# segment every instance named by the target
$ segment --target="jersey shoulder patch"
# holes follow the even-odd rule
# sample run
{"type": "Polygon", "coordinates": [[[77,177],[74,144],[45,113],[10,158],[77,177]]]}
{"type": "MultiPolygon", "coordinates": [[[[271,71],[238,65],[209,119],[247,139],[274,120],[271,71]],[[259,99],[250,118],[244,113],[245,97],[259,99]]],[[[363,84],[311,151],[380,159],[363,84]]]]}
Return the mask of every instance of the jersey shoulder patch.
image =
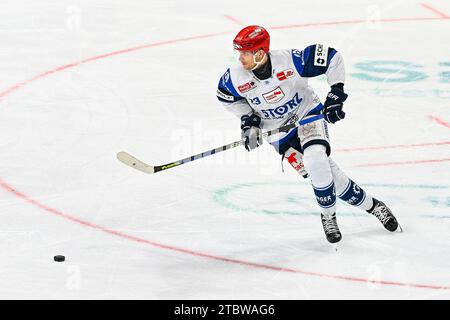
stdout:
{"type": "Polygon", "coordinates": [[[291,51],[291,55],[293,63],[298,73],[301,75],[303,74],[303,70],[305,66],[305,62],[307,59],[309,55],[309,50],[307,47],[305,50],[301,51],[297,49],[292,49],[291,51]]]}
{"type": "Polygon", "coordinates": [[[230,67],[222,76],[219,81],[217,92],[216,94],[218,99],[223,102],[228,103],[232,103],[243,99],[243,97],[237,92],[235,87],[231,78],[231,72],[230,67]]]}
{"type": "Polygon", "coordinates": [[[233,83],[231,76],[231,72],[232,72],[229,67],[225,73],[224,73],[219,82],[219,89],[224,89],[233,95],[233,96],[242,98],[236,90],[233,83]]]}
{"type": "Polygon", "coordinates": [[[328,47],[321,44],[317,44],[315,45],[314,56],[314,66],[323,66],[321,67],[327,66],[328,56],[328,47]]]}
{"type": "Polygon", "coordinates": [[[295,66],[299,74],[304,77],[312,77],[320,75],[326,73],[327,70],[330,64],[331,59],[333,58],[337,51],[334,49],[321,44],[315,44],[307,47],[304,50],[300,51],[296,49],[292,49],[292,58],[295,66]]]}

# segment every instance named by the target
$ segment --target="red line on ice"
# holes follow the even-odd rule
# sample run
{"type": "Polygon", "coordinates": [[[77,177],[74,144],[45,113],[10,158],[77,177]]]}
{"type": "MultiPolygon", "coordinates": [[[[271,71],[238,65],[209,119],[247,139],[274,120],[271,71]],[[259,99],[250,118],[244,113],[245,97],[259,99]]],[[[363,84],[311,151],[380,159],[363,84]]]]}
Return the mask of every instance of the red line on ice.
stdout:
{"type": "Polygon", "coordinates": [[[245,25],[244,24],[243,22],[229,15],[224,15],[225,18],[241,26],[245,25]]]}
{"type": "MultiPolygon", "coordinates": [[[[338,25],[353,24],[357,24],[368,23],[368,20],[343,20],[345,21],[331,22],[309,23],[292,25],[280,26],[271,27],[268,29],[288,29],[295,28],[310,27],[319,26],[338,25]]],[[[418,21],[439,20],[443,20],[448,18],[440,17],[414,17],[410,18],[396,18],[380,19],[375,22],[382,23],[395,22],[418,21]]]]}
{"type": "MultiPolygon", "coordinates": [[[[24,81],[14,85],[1,92],[0,93],[0,99],[6,96],[20,88],[34,81],[63,70],[79,66],[85,63],[121,54],[157,46],[172,44],[193,40],[213,37],[221,35],[229,34],[232,32],[219,32],[221,33],[210,34],[177,39],[149,44],[126,49],[120,50],[105,54],[96,56],[66,65],[44,72],[24,81]]],[[[357,24],[366,23],[368,20],[350,20],[348,21],[338,21],[314,23],[301,24],[269,27],[268,29],[278,29],[299,28],[321,26],[352,24],[357,24]]],[[[415,21],[438,20],[442,20],[447,19],[442,17],[424,17],[426,18],[417,17],[415,18],[405,18],[383,19],[377,21],[381,23],[415,21]]]]}
{"type": "Polygon", "coordinates": [[[396,162],[378,163],[366,164],[354,165],[354,167],[369,167],[388,166],[398,165],[413,164],[432,163],[437,163],[450,161],[450,158],[445,158],[443,159],[438,159],[422,160],[406,161],[396,162]]]}
{"type": "Polygon", "coordinates": [[[447,122],[437,117],[433,116],[429,116],[431,120],[435,121],[435,122],[448,128],[450,128],[450,123],[447,122]]]}
{"type": "Polygon", "coordinates": [[[163,244],[152,241],[101,226],[73,216],[56,209],[43,204],[35,200],[23,193],[14,189],[11,185],[0,179],[0,187],[29,203],[51,214],[77,223],[83,226],[87,227],[128,240],[158,248],[192,255],[198,257],[207,258],[219,261],[259,268],[283,272],[286,272],[332,279],[345,280],[354,282],[373,283],[385,285],[419,288],[431,289],[450,290],[450,286],[445,286],[422,284],[397,282],[393,281],[373,280],[362,278],[326,274],[314,272],[304,271],[297,269],[287,268],[258,263],[251,262],[230,258],[204,253],[182,248],[163,244]]]}
{"type": "Polygon", "coordinates": [[[422,6],[427,9],[433,12],[439,16],[440,17],[445,19],[449,19],[450,17],[448,16],[444,13],[440,11],[425,3],[421,3],[422,6]]]}
{"type": "MultiPolygon", "coordinates": [[[[213,259],[219,261],[258,268],[306,275],[338,280],[345,280],[355,282],[372,283],[395,286],[419,288],[432,289],[450,290],[449,286],[409,283],[405,283],[392,281],[378,281],[361,278],[304,271],[297,269],[286,268],[251,262],[209,254],[159,243],[107,228],[76,217],[41,203],[36,200],[17,190],[12,186],[6,182],[0,179],[0,188],[35,206],[40,209],[59,217],[96,230],[125,239],[139,243],[162,249],[174,251],[199,257],[213,259]]],[[[0,99],[29,84],[37,80],[67,69],[79,66],[85,63],[121,54],[135,51],[147,48],[183,42],[192,40],[208,38],[230,33],[228,32],[217,33],[190,37],[159,42],[116,51],[109,53],[92,57],[76,62],[64,65],[37,75],[31,78],[16,84],[8,88],[0,93],[0,99]]],[[[326,22],[311,24],[290,26],[293,27],[302,27],[326,25],[335,25],[353,23],[365,23],[365,20],[358,20],[350,22],[326,22]]],[[[411,18],[407,19],[388,19],[380,20],[380,22],[407,21],[418,20],[434,20],[442,18],[411,18]]],[[[288,25],[283,27],[275,27],[271,29],[279,29],[288,28],[288,25]]]]}
{"type": "Polygon", "coordinates": [[[115,51],[105,54],[95,56],[76,62],[64,65],[48,71],[39,74],[29,79],[25,80],[10,87],[0,93],[0,99],[10,94],[20,88],[36,80],[43,78],[61,71],[79,66],[86,63],[122,54],[136,51],[148,48],[171,44],[194,40],[208,38],[217,36],[229,33],[227,32],[221,32],[219,33],[209,34],[197,36],[182,38],[171,40],[158,42],[134,47],[115,51]]]}
{"type": "Polygon", "coordinates": [[[367,147],[345,148],[343,148],[335,149],[334,152],[347,152],[362,151],[379,150],[390,149],[407,148],[424,147],[433,146],[450,145],[450,141],[442,141],[444,142],[424,143],[419,144],[399,145],[377,146],[367,147]]]}

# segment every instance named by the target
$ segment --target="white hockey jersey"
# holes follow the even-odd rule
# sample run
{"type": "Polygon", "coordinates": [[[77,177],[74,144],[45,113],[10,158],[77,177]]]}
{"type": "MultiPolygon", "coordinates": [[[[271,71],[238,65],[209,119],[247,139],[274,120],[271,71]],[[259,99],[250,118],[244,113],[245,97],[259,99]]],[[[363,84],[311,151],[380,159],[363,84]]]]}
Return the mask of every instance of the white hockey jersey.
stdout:
{"type": "MultiPolygon", "coordinates": [[[[265,131],[277,128],[301,119],[309,114],[318,113],[323,107],[318,96],[308,84],[308,78],[326,74],[329,86],[339,83],[345,83],[345,70],[342,55],[333,48],[318,44],[306,47],[303,51],[295,50],[274,50],[269,52],[272,68],[272,76],[264,80],[258,79],[252,71],[247,71],[240,65],[229,68],[220,79],[217,92],[217,98],[222,102],[226,109],[240,118],[242,115],[255,113],[261,117],[261,129],[265,131]]],[[[280,144],[289,133],[280,133],[267,138],[270,143],[280,144]]]]}

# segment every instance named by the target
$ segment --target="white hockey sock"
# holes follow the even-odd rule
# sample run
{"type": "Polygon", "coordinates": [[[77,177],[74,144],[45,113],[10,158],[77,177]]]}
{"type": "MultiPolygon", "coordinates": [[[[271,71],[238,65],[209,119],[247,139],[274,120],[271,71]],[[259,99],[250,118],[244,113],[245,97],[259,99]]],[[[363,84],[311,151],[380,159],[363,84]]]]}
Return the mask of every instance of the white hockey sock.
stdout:
{"type": "Polygon", "coordinates": [[[372,208],[373,204],[373,199],[371,195],[366,193],[363,189],[348,177],[337,165],[330,157],[329,161],[337,194],[340,199],[352,205],[362,209],[366,211],[372,208]]]}
{"type": "Polygon", "coordinates": [[[326,148],[322,145],[311,145],[304,150],[303,160],[310,177],[316,198],[323,214],[328,215],[335,213],[336,208],[336,195],[330,163],[326,152],[326,148]]]}

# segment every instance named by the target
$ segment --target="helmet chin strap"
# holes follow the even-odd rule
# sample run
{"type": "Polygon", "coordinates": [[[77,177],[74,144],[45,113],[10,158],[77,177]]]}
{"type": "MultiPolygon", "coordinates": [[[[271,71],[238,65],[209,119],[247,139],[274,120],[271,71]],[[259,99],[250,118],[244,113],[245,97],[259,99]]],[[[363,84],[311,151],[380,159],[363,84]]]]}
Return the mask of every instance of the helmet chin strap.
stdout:
{"type": "Polygon", "coordinates": [[[255,66],[251,69],[252,71],[256,69],[264,62],[265,62],[266,58],[266,52],[264,55],[262,59],[260,60],[262,61],[257,62],[256,59],[256,51],[253,55],[253,61],[255,64],[255,66]]]}

